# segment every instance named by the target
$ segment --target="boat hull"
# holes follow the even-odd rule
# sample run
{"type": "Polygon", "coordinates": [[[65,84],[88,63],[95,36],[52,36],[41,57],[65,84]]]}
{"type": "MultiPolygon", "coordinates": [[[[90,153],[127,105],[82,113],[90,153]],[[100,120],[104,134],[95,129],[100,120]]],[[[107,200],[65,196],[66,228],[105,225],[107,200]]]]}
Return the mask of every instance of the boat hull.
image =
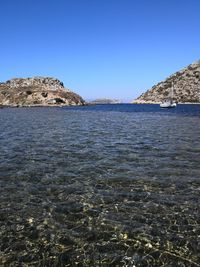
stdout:
{"type": "Polygon", "coordinates": [[[176,107],[176,103],[171,103],[165,102],[167,103],[161,103],[160,106],[162,108],[175,108],[176,107]]]}

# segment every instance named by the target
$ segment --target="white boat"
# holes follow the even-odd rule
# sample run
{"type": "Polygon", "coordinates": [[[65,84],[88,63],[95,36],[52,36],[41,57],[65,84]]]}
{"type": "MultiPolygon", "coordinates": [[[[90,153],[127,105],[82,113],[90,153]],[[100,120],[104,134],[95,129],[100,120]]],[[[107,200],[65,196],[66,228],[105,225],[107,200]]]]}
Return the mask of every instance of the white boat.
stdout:
{"type": "Polygon", "coordinates": [[[173,108],[177,106],[176,102],[173,100],[173,93],[174,87],[172,82],[171,90],[169,98],[163,101],[160,105],[161,108],[173,108]]]}
{"type": "Polygon", "coordinates": [[[162,108],[171,108],[176,107],[177,103],[176,105],[176,101],[175,103],[172,99],[172,102],[171,100],[167,100],[163,102],[160,104],[161,109],[162,108]]]}

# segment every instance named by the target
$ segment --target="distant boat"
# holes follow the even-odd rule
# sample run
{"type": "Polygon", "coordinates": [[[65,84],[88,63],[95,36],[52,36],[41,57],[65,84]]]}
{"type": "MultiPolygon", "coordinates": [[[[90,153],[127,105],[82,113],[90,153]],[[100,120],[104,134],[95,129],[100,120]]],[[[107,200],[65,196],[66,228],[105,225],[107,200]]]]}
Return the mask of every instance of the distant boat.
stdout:
{"type": "Polygon", "coordinates": [[[176,102],[175,102],[172,100],[166,100],[164,101],[160,104],[161,109],[162,108],[173,108],[177,106],[176,102]]]}
{"type": "Polygon", "coordinates": [[[173,99],[173,96],[174,86],[172,82],[171,90],[169,98],[163,101],[160,105],[161,108],[172,108],[176,107],[177,104],[176,103],[173,99]]]}

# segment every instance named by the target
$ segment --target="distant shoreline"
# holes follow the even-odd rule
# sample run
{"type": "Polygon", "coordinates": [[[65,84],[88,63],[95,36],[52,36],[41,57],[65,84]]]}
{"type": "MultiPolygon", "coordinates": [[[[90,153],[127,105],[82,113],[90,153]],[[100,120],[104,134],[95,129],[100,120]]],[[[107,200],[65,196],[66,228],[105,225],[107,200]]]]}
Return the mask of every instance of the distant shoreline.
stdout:
{"type": "MultiPolygon", "coordinates": [[[[62,108],[65,107],[79,107],[88,106],[105,105],[128,105],[126,104],[135,105],[133,104],[138,105],[159,105],[160,103],[160,102],[158,103],[106,103],[108,104],[104,103],[100,104],[101,103],[95,104],[87,103],[84,105],[22,105],[0,105],[0,109],[9,108],[34,108],[41,107],[39,108],[51,107],[49,108],[58,107],[62,108]]],[[[200,103],[194,103],[189,102],[185,103],[178,103],[178,105],[200,105],[200,103]]]]}
{"type": "Polygon", "coordinates": [[[43,105],[37,104],[39,105],[0,105],[0,108],[27,108],[42,107],[78,107],[87,106],[87,104],[83,105],[61,105],[57,104],[56,106],[56,104],[52,105],[43,105]]]}

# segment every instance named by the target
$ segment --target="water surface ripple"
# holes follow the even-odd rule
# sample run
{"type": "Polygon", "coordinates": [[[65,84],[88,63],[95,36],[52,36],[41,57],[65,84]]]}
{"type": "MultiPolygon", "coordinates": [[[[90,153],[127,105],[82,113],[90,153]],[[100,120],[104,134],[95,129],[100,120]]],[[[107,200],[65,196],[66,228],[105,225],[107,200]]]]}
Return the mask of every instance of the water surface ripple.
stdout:
{"type": "Polygon", "coordinates": [[[0,266],[137,266],[200,266],[200,117],[200,105],[183,105],[173,110],[161,110],[155,105],[102,105],[96,106],[65,108],[6,108],[0,110],[0,242],[1,251],[0,266]]]}

